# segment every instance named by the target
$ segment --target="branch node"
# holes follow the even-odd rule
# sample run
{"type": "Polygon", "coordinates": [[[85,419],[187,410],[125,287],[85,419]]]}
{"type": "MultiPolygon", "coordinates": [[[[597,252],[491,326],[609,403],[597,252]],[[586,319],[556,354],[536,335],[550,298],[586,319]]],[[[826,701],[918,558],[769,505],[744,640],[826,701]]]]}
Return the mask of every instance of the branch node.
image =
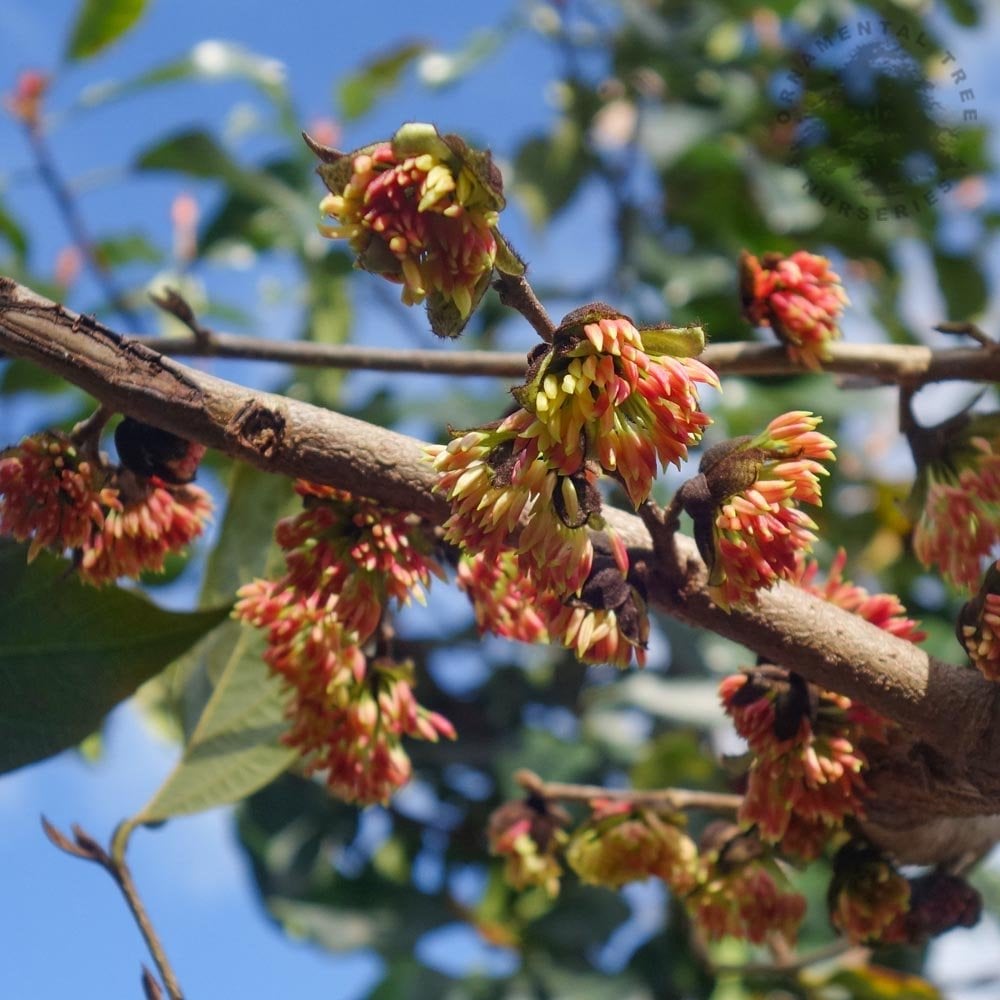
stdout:
{"type": "MultiPolygon", "coordinates": [[[[170,1000],[183,1000],[183,995],[177,979],[139,895],[129,870],[123,859],[115,859],[92,837],[77,824],[72,825],[73,842],[42,816],[41,823],[46,836],[59,849],[76,857],[97,863],[109,873],[119,888],[140,931],[163,981],[170,1000]]],[[[162,991],[147,969],[143,967],[143,984],[147,997],[162,998],[162,991]],[[149,982],[153,984],[154,992],[150,992],[149,982]]]]}
{"type": "Polygon", "coordinates": [[[183,296],[175,289],[167,287],[162,295],[150,292],[150,298],[154,304],[168,314],[173,316],[186,326],[193,334],[196,346],[199,350],[207,352],[212,349],[213,339],[213,331],[198,321],[193,308],[183,296]]]}
{"type": "Polygon", "coordinates": [[[162,1000],[163,994],[159,984],[156,980],[151,972],[145,964],[142,964],[142,973],[141,982],[143,989],[145,1000],[162,1000]]]}
{"type": "Polygon", "coordinates": [[[101,435],[108,422],[114,413],[112,409],[101,403],[90,416],[77,423],[70,432],[70,438],[89,458],[99,458],[99,444],[101,435]]]}
{"type": "Polygon", "coordinates": [[[947,321],[938,324],[934,327],[936,331],[955,336],[967,336],[979,343],[984,349],[991,350],[1000,349],[1000,343],[986,333],[976,323],[969,321],[947,321]]]}
{"type": "Polygon", "coordinates": [[[536,295],[525,275],[512,275],[500,272],[493,283],[502,304],[519,312],[532,326],[543,341],[551,343],[556,327],[536,295]]]}

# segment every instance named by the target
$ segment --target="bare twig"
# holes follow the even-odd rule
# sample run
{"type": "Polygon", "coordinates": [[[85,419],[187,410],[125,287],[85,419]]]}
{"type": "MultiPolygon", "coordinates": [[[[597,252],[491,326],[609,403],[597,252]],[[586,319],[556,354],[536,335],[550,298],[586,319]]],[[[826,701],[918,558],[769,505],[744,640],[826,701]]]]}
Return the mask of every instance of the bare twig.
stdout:
{"type": "Polygon", "coordinates": [[[993,350],[997,349],[1000,345],[997,341],[988,335],[976,323],[969,321],[948,321],[937,324],[934,328],[936,331],[952,335],[967,336],[979,343],[982,347],[993,350]]]}
{"type": "MultiPolygon", "coordinates": [[[[513,352],[453,352],[441,350],[402,350],[351,345],[334,345],[303,341],[279,341],[202,329],[208,333],[208,340],[190,337],[135,336],[130,341],[174,357],[194,356],[277,362],[303,366],[512,378],[522,378],[526,369],[526,355],[513,352]]],[[[823,364],[826,374],[863,377],[865,386],[907,384],[915,388],[933,382],[955,380],[975,382],[1000,382],[1000,353],[967,348],[937,350],[915,345],[872,345],[837,343],[829,345],[830,359],[823,364]]],[[[783,347],[752,343],[722,343],[709,345],[699,358],[721,375],[790,375],[804,371],[789,359],[783,347]]]]}
{"type": "Polygon", "coordinates": [[[166,288],[163,295],[158,296],[154,293],[150,293],[150,298],[159,308],[178,319],[192,332],[195,343],[205,350],[211,350],[213,335],[210,329],[200,324],[193,309],[186,299],[176,289],[166,288]]]}
{"type": "Polygon", "coordinates": [[[97,457],[99,450],[99,442],[101,434],[108,421],[114,414],[113,410],[101,404],[95,410],[90,416],[79,422],[73,427],[70,436],[74,443],[89,457],[93,458],[97,457]]]}
{"type": "Polygon", "coordinates": [[[95,280],[116,312],[135,330],[142,330],[142,322],[136,311],[130,307],[107,266],[99,257],[73,195],[57,168],[44,132],[40,127],[28,124],[25,129],[38,175],[54,200],[72,239],[83,256],[95,280]]]}
{"type": "Polygon", "coordinates": [[[802,954],[790,952],[785,959],[769,963],[718,964],[709,962],[711,972],[717,976],[729,975],[740,976],[792,975],[809,967],[836,959],[840,959],[846,964],[862,964],[870,957],[871,949],[853,943],[846,939],[839,939],[831,943],[802,954]]]}
{"type": "Polygon", "coordinates": [[[551,342],[556,327],[524,275],[514,276],[500,272],[498,277],[494,282],[494,287],[498,293],[501,303],[519,312],[532,326],[543,341],[551,342]]]}
{"type": "MultiPolygon", "coordinates": [[[[911,756],[896,760],[884,786],[899,788],[898,807],[917,822],[939,817],[986,816],[1000,812],[1000,688],[964,665],[949,664],[795,586],[779,585],[759,595],[757,604],[723,611],[712,600],[705,567],[692,540],[677,533],[670,566],[658,566],[648,528],[635,516],[607,508],[605,517],[636,559],[649,564],[649,604],[680,620],[737,641],[770,662],[781,663],[794,651],[796,670],[816,684],[858,699],[898,723],[913,741],[923,741],[935,750],[932,757],[911,756]],[[682,578],[682,589],[670,583],[682,578]]],[[[12,281],[0,278],[0,349],[62,376],[115,410],[273,472],[328,483],[441,524],[451,511],[444,497],[434,491],[436,477],[417,440],[297,400],[248,389],[182,365],[124,338],[89,318],[73,314],[12,281]]],[[[975,350],[981,367],[985,352],[975,350]]]]}
{"type": "MultiPolygon", "coordinates": [[[[183,1000],[183,995],[177,979],[135,886],[130,871],[124,861],[114,859],[100,844],[77,825],[72,826],[73,840],[68,838],[56,828],[43,816],[41,820],[45,834],[56,847],[68,854],[100,865],[113,879],[122,893],[158,970],[171,1000],[183,1000]]],[[[143,984],[147,989],[147,996],[159,996],[159,988],[153,980],[156,992],[150,993],[147,984],[152,978],[144,968],[143,984]]]]}
{"type": "Polygon", "coordinates": [[[525,374],[526,362],[524,354],[500,352],[448,352],[443,350],[378,348],[355,345],[326,344],[309,341],[279,341],[219,332],[202,327],[207,334],[206,338],[142,336],[129,338],[131,342],[176,357],[206,357],[284,363],[299,366],[384,371],[520,378],[525,374]]]}
{"type": "Polygon", "coordinates": [[[735,812],[742,802],[742,795],[675,788],[652,790],[606,788],[602,786],[551,782],[545,782],[531,770],[523,769],[516,773],[515,779],[522,788],[545,799],[556,799],[564,801],[589,802],[596,800],[607,800],[630,803],[638,807],[645,806],[673,810],[702,809],[712,811],[735,812]]]}
{"type": "Polygon", "coordinates": [[[143,989],[145,1000],[162,1000],[163,996],[162,990],[158,982],[147,967],[143,964],[141,982],[143,989]]]}

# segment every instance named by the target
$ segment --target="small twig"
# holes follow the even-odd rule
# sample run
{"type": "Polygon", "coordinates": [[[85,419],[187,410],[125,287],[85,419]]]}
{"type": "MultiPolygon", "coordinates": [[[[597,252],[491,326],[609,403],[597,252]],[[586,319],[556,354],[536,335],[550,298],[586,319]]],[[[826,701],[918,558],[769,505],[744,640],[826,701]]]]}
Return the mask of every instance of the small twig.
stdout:
{"type": "MultiPolygon", "coordinates": [[[[196,356],[282,363],[305,366],[462,375],[522,378],[527,366],[525,354],[509,352],[453,352],[436,349],[403,350],[299,341],[279,341],[210,330],[210,343],[192,337],[131,336],[129,342],[155,349],[162,354],[175,357],[196,356]]],[[[933,351],[923,345],[830,344],[830,359],[824,363],[824,373],[833,376],[857,376],[864,379],[863,387],[903,384],[916,388],[929,383],[947,381],[1000,382],[1000,351],[986,353],[980,348],[960,348],[933,351]]],[[[710,344],[699,358],[720,375],[793,375],[802,373],[788,358],[783,347],[744,342],[710,344]]]]}
{"type": "Polygon", "coordinates": [[[144,992],[145,1000],[162,1000],[163,996],[162,989],[148,968],[143,964],[141,982],[144,992]]]}
{"type": "Polygon", "coordinates": [[[772,957],[774,965],[785,969],[796,961],[795,951],[785,936],[779,930],[774,930],[768,935],[767,945],[772,957]]]}
{"type": "Polygon", "coordinates": [[[142,330],[142,322],[137,312],[128,305],[124,295],[104,261],[100,259],[80,212],[76,200],[55,164],[43,130],[36,125],[28,124],[25,129],[32,152],[36,171],[55,202],[72,239],[82,254],[93,276],[114,309],[133,329],[142,330]]]}
{"type": "MultiPolygon", "coordinates": [[[[129,869],[123,860],[116,860],[94,839],[77,825],[72,826],[74,840],[70,840],[58,830],[43,816],[41,820],[45,834],[54,845],[66,853],[98,864],[110,874],[122,893],[160,974],[170,1000],[183,1000],[183,994],[160,941],[144,907],[134,883],[129,869]]],[[[151,996],[160,996],[158,992],[151,996]]]]}
{"type": "Polygon", "coordinates": [[[500,272],[499,276],[494,282],[493,286],[497,291],[502,304],[517,311],[530,323],[543,341],[551,343],[556,327],[544,307],[538,299],[525,275],[515,276],[500,272]]]}
{"type": "Polygon", "coordinates": [[[213,340],[213,332],[199,322],[192,307],[187,301],[177,290],[167,287],[161,296],[150,292],[150,298],[159,308],[178,319],[192,332],[196,344],[204,350],[210,350],[213,340]]]}
{"type": "Polygon", "coordinates": [[[922,429],[917,421],[913,412],[913,399],[916,393],[916,388],[908,384],[902,384],[899,388],[898,411],[898,420],[900,433],[913,445],[915,436],[922,429]]]}
{"type": "Polygon", "coordinates": [[[696,809],[725,812],[733,812],[739,808],[744,798],[740,795],[697,790],[679,789],[639,790],[635,789],[611,789],[600,786],[551,782],[545,782],[531,770],[521,769],[515,775],[515,780],[526,791],[546,799],[587,802],[600,799],[631,803],[637,806],[649,806],[675,810],[696,809]]]}
{"type": "Polygon", "coordinates": [[[861,963],[866,961],[871,952],[869,948],[855,944],[846,939],[840,939],[800,955],[790,951],[786,960],[781,960],[769,963],[716,964],[708,960],[707,966],[715,976],[728,975],[743,976],[791,975],[801,971],[809,966],[839,958],[847,959],[861,963]]]}
{"type": "Polygon", "coordinates": [[[70,432],[70,439],[89,457],[97,457],[99,452],[99,441],[104,428],[115,412],[110,408],[101,403],[90,416],[77,423],[70,432]]]}
{"type": "Polygon", "coordinates": [[[154,349],[165,355],[176,357],[194,356],[285,363],[299,366],[398,372],[522,378],[526,369],[525,354],[501,352],[477,352],[454,353],[441,350],[380,348],[351,345],[326,344],[308,341],[279,341],[219,332],[203,327],[209,338],[145,336],[130,337],[129,342],[154,349]]]}
{"type": "Polygon", "coordinates": [[[935,325],[934,330],[950,335],[967,336],[974,340],[987,349],[995,349],[1000,348],[1000,343],[988,335],[976,324],[970,321],[948,321],[935,325]]]}

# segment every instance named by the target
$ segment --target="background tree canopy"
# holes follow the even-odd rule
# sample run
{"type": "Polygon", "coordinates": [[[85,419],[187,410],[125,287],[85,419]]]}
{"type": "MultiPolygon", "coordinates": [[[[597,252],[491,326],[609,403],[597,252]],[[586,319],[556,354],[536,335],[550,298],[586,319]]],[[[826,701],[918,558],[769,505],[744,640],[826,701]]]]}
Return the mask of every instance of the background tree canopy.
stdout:
{"type": "MultiPolygon", "coordinates": [[[[976,3],[711,2],[530,2],[456,11],[450,3],[374,11],[295,9],[296,35],[267,10],[282,61],[226,14],[185,8],[183,31],[171,22],[180,3],[86,2],[66,10],[38,79],[9,79],[0,198],[0,272],[123,332],[186,338],[191,331],[148,297],[176,288],[202,324],[262,339],[409,349],[528,351],[534,333],[490,291],[457,345],[436,342],[419,310],[406,310],[391,287],[355,270],[350,252],[318,236],[316,161],[299,132],[348,150],[391,135],[402,120],[429,120],[492,152],[505,177],[504,231],[528,262],[534,288],[554,317],[591,300],[607,300],[640,322],[704,325],[714,345],[757,337],[740,315],[739,254],[804,249],[831,257],[852,298],[843,326],[848,342],[951,345],[935,323],[977,321],[993,334],[1000,194],[992,164],[997,80],[983,53],[1000,28],[976,3]]],[[[558,898],[510,889],[485,844],[490,813],[521,793],[514,774],[526,768],[553,782],[731,792],[742,749],[717,706],[718,680],[754,659],[742,645],[657,615],[645,671],[581,666],[568,651],[479,638],[468,602],[451,586],[435,583],[430,608],[408,607],[397,618],[396,648],[415,663],[421,702],[456,725],[458,742],[410,743],[415,780],[388,805],[358,810],[294,770],[294,754],[280,744],[284,696],[263,665],[261,637],[226,616],[239,586],[280,566],[272,525],[298,506],[289,482],[210,451],[202,479],[219,501],[214,531],[161,576],[147,575],[136,588],[87,591],[47,554],[25,569],[23,547],[0,546],[0,666],[4,680],[0,764],[8,771],[72,746],[99,759],[105,714],[130,694],[152,728],[177,740],[178,765],[164,783],[132,781],[135,823],[170,821],[235,800],[234,834],[263,906],[279,930],[338,954],[365,950],[379,959],[375,986],[346,984],[343,997],[566,998],[934,997],[965,985],[963,968],[934,966],[936,986],[922,980],[927,948],[880,948],[876,968],[766,969],[766,951],[730,939],[711,948],[697,938],[663,885],[646,882],[617,893],[567,879],[558,898]]],[[[896,425],[896,393],[860,378],[786,374],[725,379],[706,444],[758,431],[772,413],[810,408],[842,448],[819,515],[821,565],[846,547],[851,576],[870,590],[896,593],[926,632],[931,655],[959,659],[953,628],[963,599],[920,565],[910,547],[912,464],[896,425]]],[[[211,358],[195,363],[220,376],[435,442],[506,412],[510,379],[382,372],[211,358]]],[[[90,397],[27,360],[0,360],[4,446],[37,429],[71,427],[94,409],[90,397]]],[[[792,876],[812,907],[798,944],[808,954],[837,940],[823,913],[830,861],[822,858],[792,876]]],[[[915,411],[926,423],[956,411],[978,390],[952,383],[920,393],[915,411]]],[[[190,996],[225,994],[227,968],[187,976],[177,961],[190,996]]],[[[156,836],[138,829],[132,847],[137,882],[156,864],[156,836]]],[[[105,995],[105,971],[79,966],[78,995],[105,995]]],[[[990,910],[998,903],[996,876],[986,867],[973,878],[990,910]]],[[[134,981],[123,930],[110,949],[134,981]]],[[[655,487],[664,503],[683,479],[671,470],[655,487]]],[[[43,806],[62,826],[91,819],[43,806]]],[[[11,23],[32,25],[25,6],[11,3],[11,23]]],[[[994,960],[982,996],[992,995],[1000,967],[994,960]]],[[[290,995],[313,991],[305,972],[290,995]]],[[[10,49],[4,65],[30,69],[10,49]]],[[[49,897],[51,908],[87,905],[49,897]]],[[[60,944],[45,942],[57,966],[60,944]]]]}

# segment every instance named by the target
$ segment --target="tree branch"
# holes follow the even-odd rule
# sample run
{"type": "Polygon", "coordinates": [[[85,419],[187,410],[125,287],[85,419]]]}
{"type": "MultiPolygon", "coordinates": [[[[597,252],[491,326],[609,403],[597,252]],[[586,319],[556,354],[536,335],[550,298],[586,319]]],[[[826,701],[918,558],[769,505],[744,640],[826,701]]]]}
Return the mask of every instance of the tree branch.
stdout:
{"type": "Polygon", "coordinates": [[[139,329],[141,321],[137,313],[130,307],[105,263],[99,257],[74,197],[61,175],[55,163],[45,134],[37,124],[26,124],[25,129],[35,162],[35,167],[43,183],[52,196],[70,235],[86,262],[95,280],[116,312],[135,329],[139,329]]]}
{"type": "MultiPolygon", "coordinates": [[[[96,863],[105,869],[119,887],[155,963],[171,1000],[183,1000],[183,994],[178,981],[136,888],[129,869],[123,860],[116,860],[101,845],[78,826],[73,826],[73,842],[60,832],[43,816],[41,820],[44,831],[49,840],[59,849],[73,856],[96,863]]],[[[158,996],[158,986],[144,967],[142,981],[147,996],[158,996]]]]}
{"type": "MultiPolygon", "coordinates": [[[[525,354],[514,352],[453,352],[442,350],[403,350],[352,345],[337,345],[300,341],[280,341],[222,332],[207,331],[209,336],[171,337],[145,336],[129,338],[134,343],[173,357],[208,357],[276,362],[302,366],[406,372],[521,378],[526,370],[525,354]]],[[[834,343],[829,345],[830,359],[823,364],[824,373],[864,378],[878,385],[904,384],[915,388],[928,383],[952,380],[976,382],[1000,382],[1000,352],[977,347],[934,350],[916,345],[834,343]]],[[[710,344],[699,358],[721,375],[780,375],[811,374],[791,361],[782,346],[742,342],[710,344]]]]}
{"type": "Polygon", "coordinates": [[[538,775],[528,769],[522,769],[514,776],[517,783],[527,791],[546,799],[558,799],[563,801],[590,802],[597,800],[627,802],[637,807],[649,807],[681,811],[689,809],[699,809],[711,811],[732,812],[738,810],[743,800],[742,795],[699,790],[675,788],[649,790],[608,788],[600,786],[543,781],[538,775]]]}
{"type": "MultiPolygon", "coordinates": [[[[921,740],[925,749],[891,761],[894,769],[920,785],[928,816],[974,816],[1000,812],[1000,689],[970,668],[938,661],[924,651],[796,587],[781,585],[761,594],[758,605],[724,612],[711,601],[705,568],[691,539],[678,535],[673,549],[661,545],[654,559],[649,531],[638,517],[611,509],[606,515],[632,552],[636,564],[647,563],[650,602],[669,615],[739,642],[771,662],[789,665],[813,682],[858,699],[902,725],[910,744],[921,740]]],[[[92,319],[76,315],[8,279],[0,278],[0,349],[56,373],[95,396],[104,405],[270,471],[335,485],[441,524],[450,511],[444,498],[432,492],[435,476],[415,439],[279,395],[256,392],[186,367],[109,330],[92,319]]]]}

